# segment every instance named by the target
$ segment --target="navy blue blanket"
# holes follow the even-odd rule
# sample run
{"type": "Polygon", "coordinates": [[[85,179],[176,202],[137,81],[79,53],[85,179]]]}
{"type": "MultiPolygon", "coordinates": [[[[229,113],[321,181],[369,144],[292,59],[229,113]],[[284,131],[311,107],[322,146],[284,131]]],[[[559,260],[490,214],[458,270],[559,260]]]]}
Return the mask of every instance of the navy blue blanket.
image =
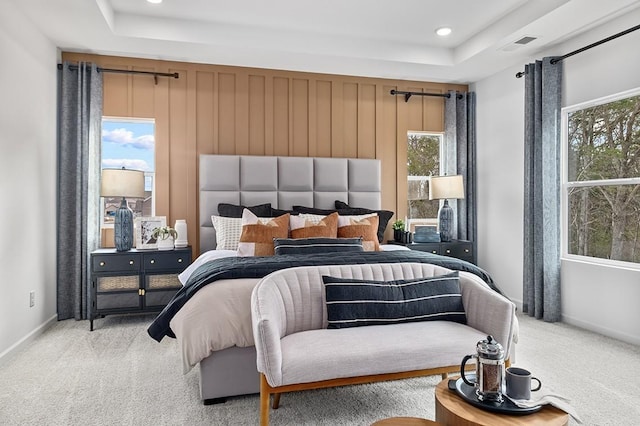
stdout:
{"type": "Polygon", "coordinates": [[[491,277],[482,269],[468,262],[451,257],[442,256],[420,251],[406,250],[384,252],[367,252],[333,253],[302,255],[281,255],[265,257],[233,257],[217,259],[202,265],[196,269],[187,282],[176,294],[166,307],[154,320],[148,328],[149,336],[160,342],[164,336],[176,337],[169,325],[172,318],[191,297],[204,286],[216,281],[224,279],[247,278],[261,278],[277,270],[299,266],[338,265],[343,265],[377,263],[405,263],[409,262],[434,264],[450,269],[470,272],[480,277],[491,286],[494,290],[499,291],[495,286],[491,277]]]}

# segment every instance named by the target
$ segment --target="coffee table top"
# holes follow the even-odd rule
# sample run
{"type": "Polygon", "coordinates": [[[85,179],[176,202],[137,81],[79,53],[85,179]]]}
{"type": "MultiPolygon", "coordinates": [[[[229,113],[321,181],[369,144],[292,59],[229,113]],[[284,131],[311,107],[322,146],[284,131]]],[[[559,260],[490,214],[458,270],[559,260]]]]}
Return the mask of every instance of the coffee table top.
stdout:
{"type": "Polygon", "coordinates": [[[515,426],[537,424],[555,426],[563,426],[568,424],[569,415],[563,411],[551,406],[546,405],[539,411],[535,413],[520,416],[495,413],[477,408],[463,400],[457,393],[448,389],[448,382],[451,378],[447,378],[439,383],[436,387],[435,393],[436,405],[436,421],[442,424],[453,426],[460,425],[499,426],[515,426]]]}
{"type": "Polygon", "coordinates": [[[371,425],[374,426],[429,426],[438,425],[440,424],[431,420],[413,417],[394,417],[377,421],[371,425]]]}

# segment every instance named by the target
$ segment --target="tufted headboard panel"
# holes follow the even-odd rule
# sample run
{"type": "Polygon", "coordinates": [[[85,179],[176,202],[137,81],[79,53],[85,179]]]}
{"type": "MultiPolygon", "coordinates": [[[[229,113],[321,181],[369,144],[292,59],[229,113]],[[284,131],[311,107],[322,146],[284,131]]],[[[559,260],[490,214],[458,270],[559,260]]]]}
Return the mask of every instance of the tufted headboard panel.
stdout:
{"type": "Polygon", "coordinates": [[[200,155],[199,174],[199,211],[200,253],[216,248],[215,232],[210,216],[218,214],[217,204],[222,203],[249,205],[269,203],[275,208],[290,209],[295,205],[300,205],[328,209],[333,209],[335,200],[341,200],[353,206],[381,209],[381,171],[380,160],[364,159],[225,155],[200,155]]]}

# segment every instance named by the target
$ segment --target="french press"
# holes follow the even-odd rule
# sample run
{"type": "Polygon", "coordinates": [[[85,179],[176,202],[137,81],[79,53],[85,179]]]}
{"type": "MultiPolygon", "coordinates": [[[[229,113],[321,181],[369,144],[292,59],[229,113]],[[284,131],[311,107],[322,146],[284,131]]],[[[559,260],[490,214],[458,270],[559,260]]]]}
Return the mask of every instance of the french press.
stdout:
{"type": "Polygon", "coordinates": [[[477,353],[472,355],[466,355],[463,359],[461,365],[461,377],[466,384],[475,388],[476,395],[480,401],[488,401],[503,402],[502,392],[505,372],[504,363],[504,349],[490,334],[486,339],[478,342],[476,348],[477,353]],[[476,358],[476,377],[474,382],[469,381],[465,375],[465,364],[472,358],[476,358]]]}

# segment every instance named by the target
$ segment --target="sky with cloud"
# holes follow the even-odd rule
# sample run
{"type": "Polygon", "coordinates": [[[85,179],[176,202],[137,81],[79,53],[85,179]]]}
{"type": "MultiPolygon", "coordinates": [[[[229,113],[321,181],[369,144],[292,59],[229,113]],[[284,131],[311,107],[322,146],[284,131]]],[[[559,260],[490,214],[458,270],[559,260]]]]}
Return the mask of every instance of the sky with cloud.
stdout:
{"type": "Polygon", "coordinates": [[[102,126],[102,168],[119,168],[124,167],[128,169],[141,170],[147,172],[153,172],[155,169],[154,153],[155,149],[154,122],[132,121],[120,121],[109,119],[104,119],[102,126]]]}

